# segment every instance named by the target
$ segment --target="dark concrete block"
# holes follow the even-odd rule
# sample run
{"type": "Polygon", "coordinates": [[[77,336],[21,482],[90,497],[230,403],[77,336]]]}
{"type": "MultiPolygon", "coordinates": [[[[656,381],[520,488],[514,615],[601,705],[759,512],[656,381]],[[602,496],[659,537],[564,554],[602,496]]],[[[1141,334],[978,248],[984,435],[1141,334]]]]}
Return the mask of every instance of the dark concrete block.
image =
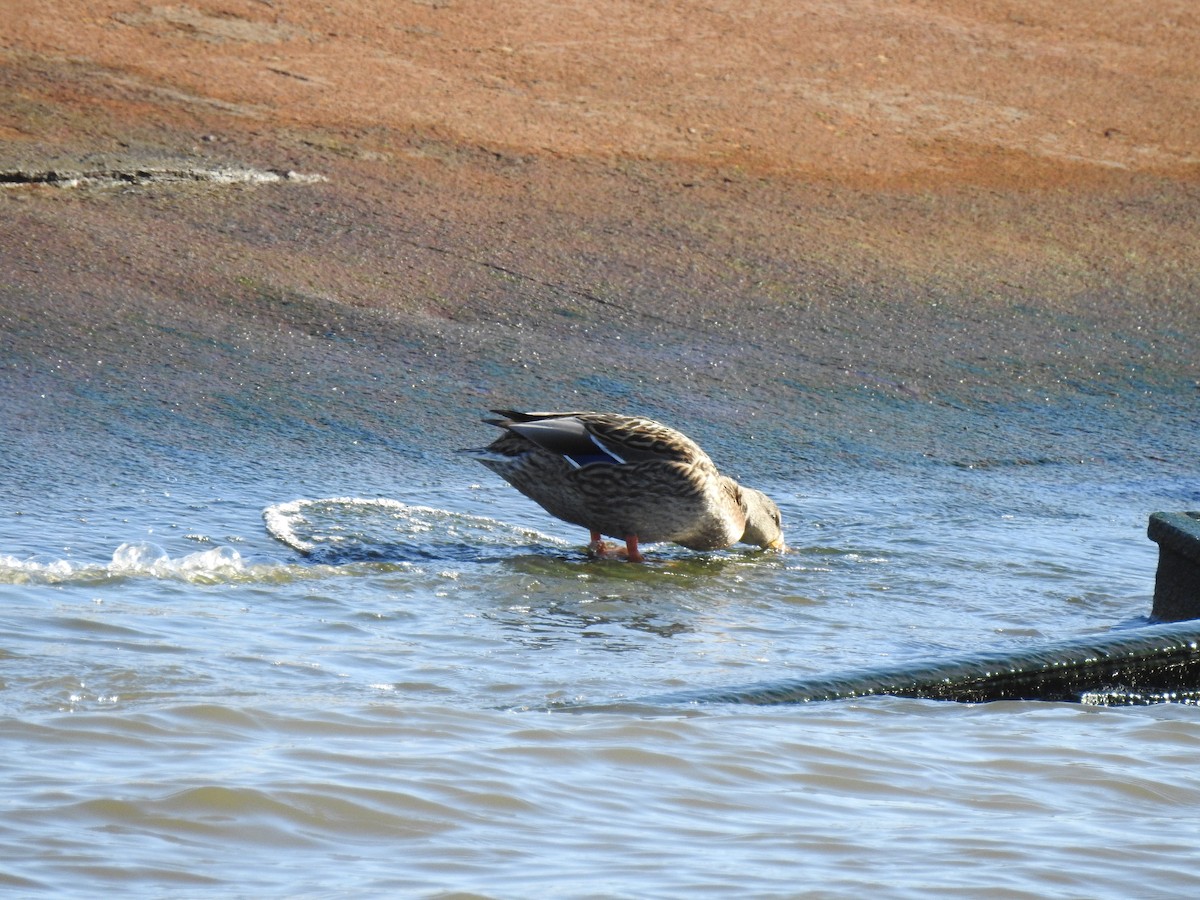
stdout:
{"type": "Polygon", "coordinates": [[[1150,517],[1147,536],[1159,545],[1159,557],[1152,611],[1152,616],[1161,621],[1175,621],[1200,618],[1200,512],[1155,512],[1150,517]]]}

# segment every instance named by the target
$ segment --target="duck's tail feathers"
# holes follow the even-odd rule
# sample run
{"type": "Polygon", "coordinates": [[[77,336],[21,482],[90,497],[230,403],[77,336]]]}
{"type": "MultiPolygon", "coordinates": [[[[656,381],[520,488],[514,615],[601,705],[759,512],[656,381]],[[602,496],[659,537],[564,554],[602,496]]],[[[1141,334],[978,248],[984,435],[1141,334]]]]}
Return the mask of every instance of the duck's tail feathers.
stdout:
{"type": "Polygon", "coordinates": [[[471,458],[485,464],[490,463],[511,463],[513,459],[511,455],[500,453],[488,447],[482,447],[480,448],[459,448],[455,452],[471,458]]]}

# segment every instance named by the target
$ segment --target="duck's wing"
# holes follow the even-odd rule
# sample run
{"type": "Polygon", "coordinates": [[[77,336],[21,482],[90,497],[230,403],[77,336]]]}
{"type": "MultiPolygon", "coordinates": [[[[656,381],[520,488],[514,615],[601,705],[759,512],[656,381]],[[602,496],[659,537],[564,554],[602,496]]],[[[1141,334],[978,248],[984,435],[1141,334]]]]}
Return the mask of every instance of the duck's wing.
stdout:
{"type": "Polygon", "coordinates": [[[668,461],[692,463],[709,459],[697,444],[681,432],[649,419],[605,413],[518,413],[508,410],[494,410],[503,420],[492,422],[531,441],[546,450],[561,455],[576,467],[598,464],[616,465],[649,461],[668,461]]]}
{"type": "Polygon", "coordinates": [[[577,416],[566,416],[506,423],[506,429],[550,452],[563,457],[576,468],[594,464],[605,464],[612,465],[624,463],[625,459],[607,448],[604,443],[595,439],[577,416]]]}
{"type": "Polygon", "coordinates": [[[499,420],[485,419],[487,423],[505,427],[512,422],[524,423],[549,419],[601,415],[596,413],[580,411],[526,412],[510,409],[492,409],[491,412],[501,417],[499,420]]]}

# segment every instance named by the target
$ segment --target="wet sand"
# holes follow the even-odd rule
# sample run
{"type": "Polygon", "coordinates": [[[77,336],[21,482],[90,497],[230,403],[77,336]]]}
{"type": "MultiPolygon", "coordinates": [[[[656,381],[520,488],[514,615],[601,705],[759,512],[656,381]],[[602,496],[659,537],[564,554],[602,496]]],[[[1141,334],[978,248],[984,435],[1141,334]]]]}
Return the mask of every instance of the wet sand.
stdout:
{"type": "MultiPolygon", "coordinates": [[[[870,455],[867,444],[983,464],[1005,441],[978,433],[988,411],[1041,405],[1138,408],[1194,391],[1200,317],[1200,63],[1189,50],[1200,36],[1200,19],[1187,3],[1156,0],[1116,12],[1089,4],[854,4],[661,5],[423,2],[319,4],[227,1],[208,5],[46,4],[18,14],[0,51],[0,169],[11,184],[0,190],[0,301],[5,383],[30,390],[64,375],[163,409],[210,405],[214,396],[271,410],[270,385],[289,381],[310,406],[292,413],[317,420],[324,397],[337,393],[346,421],[402,446],[414,432],[455,446],[479,440],[473,414],[491,405],[638,408],[670,418],[718,444],[729,426],[759,442],[754,466],[786,468],[799,439],[804,453],[870,455]],[[316,177],[258,184],[139,180],[134,172],[232,167],[316,177]],[[111,183],[38,184],[52,172],[109,173],[111,183]]],[[[1010,457],[1086,453],[1089,437],[1036,439],[1025,433],[1010,457]]]]}

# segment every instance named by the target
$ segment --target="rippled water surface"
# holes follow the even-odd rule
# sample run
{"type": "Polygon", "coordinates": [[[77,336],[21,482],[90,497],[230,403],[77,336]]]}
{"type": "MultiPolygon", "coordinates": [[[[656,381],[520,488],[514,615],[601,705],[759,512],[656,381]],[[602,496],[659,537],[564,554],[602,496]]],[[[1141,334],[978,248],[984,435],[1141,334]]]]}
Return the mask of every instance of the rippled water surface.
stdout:
{"type": "MultiPolygon", "coordinates": [[[[51,412],[30,392],[22,421],[4,433],[7,501],[0,517],[0,884],[24,893],[214,896],[434,895],[459,891],[488,896],[890,895],[1179,897],[1196,891],[1200,718],[1190,704],[1113,708],[1031,702],[961,705],[883,697],[791,707],[620,705],[650,695],[997,650],[1137,625],[1148,614],[1157,549],[1144,537],[1149,511],[1200,507],[1194,464],[1182,455],[1195,418],[1148,431],[1144,416],[1089,458],[1028,458],[1013,452],[950,461],[899,455],[878,465],[805,459],[802,477],[759,480],[782,506],[793,551],[783,556],[744,548],[706,556],[658,546],[645,566],[585,557],[581,533],[547,518],[483,469],[436,447],[422,460],[364,448],[337,433],[318,440],[247,424],[237,437],[187,421],[175,442],[173,412],[100,422],[81,394],[51,412]],[[572,711],[574,701],[604,701],[605,711],[572,711]]],[[[1072,429],[1070,406],[1046,414],[1044,427],[1072,429]]]]}

